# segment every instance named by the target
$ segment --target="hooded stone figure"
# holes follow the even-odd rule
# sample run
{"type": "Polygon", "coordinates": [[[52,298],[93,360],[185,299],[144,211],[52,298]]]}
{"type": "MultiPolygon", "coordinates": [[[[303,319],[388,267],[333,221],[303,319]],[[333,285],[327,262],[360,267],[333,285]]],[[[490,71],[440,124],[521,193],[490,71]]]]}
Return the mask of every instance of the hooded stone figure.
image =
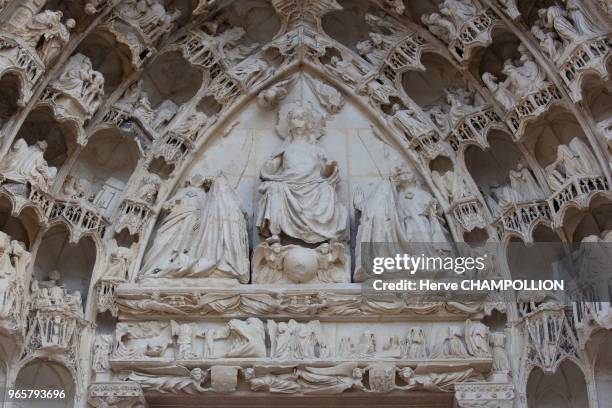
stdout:
{"type": "Polygon", "coordinates": [[[143,277],[184,278],[223,278],[236,279],[243,284],[249,281],[248,243],[245,218],[238,197],[223,175],[219,174],[210,183],[209,191],[205,192],[195,180],[189,182],[165,205],[169,212],[159,229],[154,242],[147,254],[142,272],[143,277]]]}
{"type": "Polygon", "coordinates": [[[409,245],[407,235],[403,227],[404,214],[399,203],[398,194],[393,179],[389,178],[378,183],[370,194],[366,197],[355,197],[355,206],[361,215],[357,235],[356,259],[354,281],[362,281],[367,278],[368,268],[372,263],[374,257],[391,257],[406,251],[409,245]]]}
{"type": "Polygon", "coordinates": [[[394,257],[398,254],[413,253],[435,256],[451,251],[441,219],[441,212],[437,200],[421,186],[415,175],[403,168],[396,168],[391,176],[379,182],[367,197],[356,198],[355,206],[360,213],[360,218],[357,236],[355,281],[362,281],[366,279],[375,257],[394,257]]]}
{"type": "Polygon", "coordinates": [[[205,200],[206,193],[201,187],[201,181],[195,176],[186,181],[173,197],[164,203],[163,208],[166,213],[155,235],[154,240],[144,258],[141,275],[154,277],[165,275],[173,267],[179,256],[189,251],[194,239],[193,234],[200,222],[201,206],[205,200]]]}

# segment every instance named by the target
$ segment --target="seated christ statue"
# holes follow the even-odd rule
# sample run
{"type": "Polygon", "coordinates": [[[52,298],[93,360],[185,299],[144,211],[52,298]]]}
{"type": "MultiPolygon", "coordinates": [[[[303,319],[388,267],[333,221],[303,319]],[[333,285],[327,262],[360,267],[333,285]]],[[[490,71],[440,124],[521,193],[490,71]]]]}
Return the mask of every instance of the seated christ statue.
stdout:
{"type": "Polygon", "coordinates": [[[317,243],[329,240],[341,240],[345,238],[348,226],[348,212],[336,195],[336,186],[339,180],[337,162],[328,160],[323,150],[317,143],[318,130],[315,113],[310,108],[298,107],[290,111],[287,118],[288,126],[288,134],[284,144],[263,166],[260,173],[262,183],[258,189],[263,195],[260,200],[256,221],[259,232],[264,236],[284,234],[308,243],[317,243]]]}

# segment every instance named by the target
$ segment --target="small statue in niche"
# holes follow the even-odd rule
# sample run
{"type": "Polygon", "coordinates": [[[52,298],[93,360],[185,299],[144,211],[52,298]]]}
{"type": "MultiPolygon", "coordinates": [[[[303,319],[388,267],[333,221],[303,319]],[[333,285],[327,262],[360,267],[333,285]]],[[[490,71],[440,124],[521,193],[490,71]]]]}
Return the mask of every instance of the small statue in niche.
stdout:
{"type": "Polygon", "coordinates": [[[163,100],[156,108],[152,108],[148,93],[143,88],[144,83],[142,79],[131,85],[124,93],[121,98],[116,104],[120,108],[129,112],[139,120],[139,121],[153,130],[158,131],[168,124],[176,114],[178,110],[178,106],[171,100],[167,99],[163,100]]]}
{"type": "Polygon", "coordinates": [[[48,165],[44,155],[47,148],[47,142],[43,140],[36,142],[34,146],[29,146],[24,139],[18,139],[14,144],[0,165],[0,175],[6,180],[19,183],[29,183],[45,191],[49,189],[57,173],[57,169],[48,165]]]}
{"type": "Polygon", "coordinates": [[[256,218],[256,225],[260,233],[265,236],[285,234],[308,243],[317,243],[332,239],[340,241],[345,238],[348,226],[348,212],[339,200],[335,190],[339,180],[337,163],[329,160],[317,142],[319,129],[314,111],[310,108],[296,107],[287,114],[288,134],[283,145],[263,166],[260,175],[262,182],[258,190],[263,194],[260,200],[256,218]]]}
{"type": "Polygon", "coordinates": [[[479,8],[473,0],[445,0],[440,6],[440,12],[455,23],[454,24],[459,31],[464,24],[478,15],[479,8]]]}
{"type": "Polygon", "coordinates": [[[33,281],[31,287],[32,297],[37,308],[54,307],[61,307],[67,312],[77,316],[82,316],[83,312],[81,295],[79,291],[69,293],[63,285],[60,285],[61,273],[55,269],[49,272],[48,281],[39,282],[36,280],[33,281]]]}
{"type": "Polygon", "coordinates": [[[180,11],[176,10],[172,13],[167,12],[163,4],[153,0],[126,0],[119,5],[116,9],[116,13],[123,19],[130,22],[138,27],[147,37],[153,41],[160,37],[180,15],[180,11]]]}
{"type": "Polygon", "coordinates": [[[455,38],[457,37],[457,30],[454,24],[449,20],[443,17],[438,13],[431,13],[433,14],[425,15],[427,14],[422,15],[421,20],[435,36],[439,38],[448,44],[455,38]]]}
{"type": "Polygon", "coordinates": [[[509,85],[509,80],[507,79],[504,81],[500,81],[496,76],[489,72],[485,72],[482,76],[482,79],[485,84],[492,93],[494,98],[507,110],[512,109],[518,102],[516,96],[508,89],[509,85]]]}
{"type": "Polygon", "coordinates": [[[503,372],[507,373],[511,369],[509,360],[505,349],[506,345],[506,337],[504,333],[499,332],[495,332],[490,334],[490,342],[492,349],[492,355],[493,359],[492,370],[494,372],[503,372]]]}
{"type": "Polygon", "coordinates": [[[393,114],[392,121],[405,133],[408,138],[418,138],[433,131],[432,127],[426,122],[420,116],[416,109],[412,108],[401,109],[400,104],[394,104],[392,107],[393,114]]]}
{"type": "Polygon", "coordinates": [[[349,58],[345,59],[337,56],[332,56],[330,60],[330,64],[325,67],[336,73],[347,83],[351,85],[354,85],[358,83],[360,79],[364,74],[354,62],[349,58]]]}
{"type": "Polygon", "coordinates": [[[525,46],[521,44],[517,49],[521,55],[519,62],[522,64],[517,66],[512,60],[505,60],[503,67],[502,72],[506,77],[505,81],[499,82],[493,74],[486,72],[482,75],[482,79],[498,102],[508,110],[513,108],[519,100],[542,89],[546,88],[549,84],[543,71],[535,61],[530,53],[525,46]]]}
{"type": "Polygon", "coordinates": [[[551,188],[555,191],[559,190],[571,179],[578,176],[596,176],[600,174],[598,163],[594,155],[586,144],[579,137],[575,137],[567,144],[561,144],[557,146],[557,153],[556,160],[545,168],[551,188]]]}
{"type": "Polygon", "coordinates": [[[78,200],[82,199],[90,202],[94,199],[93,198],[90,191],[90,188],[84,180],[73,175],[68,175],[65,179],[62,189],[62,193],[65,198],[74,200],[78,200]]]}
{"type": "Polygon", "coordinates": [[[92,368],[94,372],[104,372],[109,370],[110,366],[109,357],[111,352],[113,339],[111,334],[102,334],[97,336],[94,341],[94,351],[92,364],[92,368]]]}
{"type": "Polygon", "coordinates": [[[153,173],[149,173],[144,176],[140,185],[135,191],[133,198],[149,205],[153,205],[155,202],[162,182],[160,177],[153,173]]]}
{"type": "Polygon", "coordinates": [[[184,119],[178,123],[175,123],[168,131],[184,136],[187,139],[192,141],[195,140],[202,127],[204,127],[209,118],[204,112],[195,111],[189,115],[184,119]]]}
{"type": "Polygon", "coordinates": [[[516,203],[541,200],[545,198],[544,192],[540,188],[530,170],[522,161],[519,161],[514,169],[509,171],[510,185],[511,189],[516,194],[516,203]]]}
{"type": "Polygon", "coordinates": [[[539,42],[540,48],[554,61],[556,61],[559,55],[559,51],[563,45],[556,34],[542,27],[536,23],[536,24],[532,26],[531,31],[534,36],[539,42]]]}
{"type": "MultiPolygon", "coordinates": [[[[93,69],[91,60],[86,56],[82,54],[75,54],[67,62],[61,75],[56,79],[49,83],[49,87],[71,97],[80,102],[88,115],[93,114],[101,103],[104,92],[104,78],[101,73],[93,69]]],[[[56,100],[56,104],[61,104],[61,97],[60,100],[56,100]]]]}
{"type": "MultiPolygon", "coordinates": [[[[543,8],[538,11],[539,21],[546,29],[554,31],[563,42],[564,48],[571,44],[576,43],[584,39],[598,34],[599,30],[588,20],[576,2],[569,0],[567,3],[567,10],[557,3],[547,8],[543,8]]],[[[561,55],[561,50],[557,52],[561,55]]]]}
{"type": "Polygon", "coordinates": [[[16,240],[12,240],[10,236],[5,233],[0,231],[0,318],[8,318],[12,313],[20,311],[15,309],[16,304],[20,301],[22,291],[17,289],[24,287],[24,283],[25,271],[31,260],[31,254],[26,249],[24,243],[16,240]]]}
{"type": "Polygon", "coordinates": [[[70,35],[70,30],[74,28],[76,24],[75,20],[71,19],[67,19],[65,23],[60,22],[64,14],[60,11],[44,10],[30,18],[24,25],[13,28],[6,27],[11,34],[19,37],[36,50],[45,65],[49,64],[58,56],[62,49],[68,42],[70,35]]]}
{"type": "Polygon", "coordinates": [[[112,239],[110,243],[110,261],[109,272],[105,277],[127,281],[132,260],[134,259],[137,246],[135,243],[128,247],[121,246],[117,244],[116,240],[112,239]]]}
{"type": "Polygon", "coordinates": [[[476,94],[475,92],[465,88],[448,88],[444,90],[445,94],[445,99],[448,106],[449,107],[448,116],[450,124],[453,127],[462,119],[466,116],[478,110],[480,106],[476,106],[476,94]]]}

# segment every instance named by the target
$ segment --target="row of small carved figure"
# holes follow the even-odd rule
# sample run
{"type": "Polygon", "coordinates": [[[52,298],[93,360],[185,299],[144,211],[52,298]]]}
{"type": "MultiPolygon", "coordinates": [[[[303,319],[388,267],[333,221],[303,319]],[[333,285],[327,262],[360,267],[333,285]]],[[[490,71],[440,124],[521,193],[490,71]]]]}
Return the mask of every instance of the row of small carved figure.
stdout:
{"type": "MultiPolygon", "coordinates": [[[[414,327],[402,336],[390,335],[381,348],[378,343],[376,334],[367,329],[359,336],[340,336],[335,352],[329,349],[329,338],[319,321],[315,320],[305,323],[299,323],[292,319],[287,322],[267,321],[267,334],[263,322],[257,318],[249,318],[245,320],[232,319],[223,326],[214,328],[201,326],[196,323],[158,322],[118,323],[114,337],[110,335],[101,335],[96,338],[95,350],[100,360],[107,359],[125,361],[145,359],[165,359],[169,357],[167,352],[172,346],[175,360],[189,360],[227,358],[267,358],[282,360],[340,359],[384,357],[414,360],[437,359],[450,359],[489,358],[505,348],[505,337],[503,333],[490,333],[489,328],[482,323],[466,320],[464,329],[458,326],[440,327],[433,328],[431,336],[436,341],[431,350],[423,327],[414,327]]],[[[507,368],[503,361],[498,364],[507,368]]]]}
{"type": "Polygon", "coordinates": [[[374,363],[362,367],[353,361],[327,367],[314,367],[304,366],[277,368],[268,366],[262,367],[213,366],[209,368],[174,366],[158,367],[151,370],[142,369],[138,371],[122,372],[118,374],[120,379],[138,383],[145,393],[180,394],[195,394],[207,392],[230,393],[237,389],[240,375],[253,391],[288,394],[298,393],[320,395],[339,394],[349,390],[369,392],[389,392],[395,390],[417,390],[435,392],[449,392],[453,390],[454,384],[468,380],[484,380],[483,374],[472,368],[458,368],[435,371],[425,371],[406,366],[399,367],[392,363],[374,363]],[[404,384],[397,386],[396,377],[404,384]]]}

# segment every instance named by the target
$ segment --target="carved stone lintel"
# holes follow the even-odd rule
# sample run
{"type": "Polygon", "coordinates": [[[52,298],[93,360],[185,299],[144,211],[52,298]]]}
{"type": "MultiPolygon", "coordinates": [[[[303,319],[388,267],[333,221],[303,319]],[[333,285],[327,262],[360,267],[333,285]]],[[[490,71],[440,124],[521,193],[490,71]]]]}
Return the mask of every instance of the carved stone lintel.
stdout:
{"type": "Polygon", "coordinates": [[[513,384],[501,383],[470,382],[468,383],[459,383],[455,385],[455,398],[460,408],[511,408],[513,405],[515,393],[513,384]]]}
{"type": "Polygon", "coordinates": [[[88,401],[93,407],[120,408],[147,408],[148,405],[145,399],[140,384],[133,382],[124,382],[95,383],[90,385],[88,401]]]}

